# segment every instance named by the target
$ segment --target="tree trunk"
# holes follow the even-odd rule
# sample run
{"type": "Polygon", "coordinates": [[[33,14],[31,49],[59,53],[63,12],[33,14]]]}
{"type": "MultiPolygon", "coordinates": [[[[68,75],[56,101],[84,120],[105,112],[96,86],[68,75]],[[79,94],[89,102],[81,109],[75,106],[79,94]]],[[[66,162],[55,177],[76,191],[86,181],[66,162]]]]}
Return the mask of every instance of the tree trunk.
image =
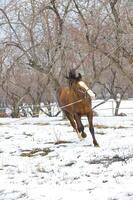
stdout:
{"type": "Polygon", "coordinates": [[[120,106],[121,100],[120,101],[116,101],[115,114],[115,116],[118,116],[118,114],[120,106]]]}
{"type": "Polygon", "coordinates": [[[19,108],[17,107],[18,108],[14,107],[12,112],[11,115],[12,118],[19,118],[20,116],[19,108]]]}
{"type": "Polygon", "coordinates": [[[32,113],[32,117],[39,117],[40,107],[39,105],[33,105],[32,113]]]}

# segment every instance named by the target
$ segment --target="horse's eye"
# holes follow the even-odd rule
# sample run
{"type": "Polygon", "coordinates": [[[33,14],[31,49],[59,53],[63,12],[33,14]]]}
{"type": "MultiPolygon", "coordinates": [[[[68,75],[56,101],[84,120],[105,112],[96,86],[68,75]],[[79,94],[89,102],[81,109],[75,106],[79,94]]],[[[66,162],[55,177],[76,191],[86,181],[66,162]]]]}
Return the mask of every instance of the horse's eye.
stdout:
{"type": "Polygon", "coordinates": [[[85,93],[87,91],[83,88],[81,86],[79,90],[81,93],[85,93]]]}

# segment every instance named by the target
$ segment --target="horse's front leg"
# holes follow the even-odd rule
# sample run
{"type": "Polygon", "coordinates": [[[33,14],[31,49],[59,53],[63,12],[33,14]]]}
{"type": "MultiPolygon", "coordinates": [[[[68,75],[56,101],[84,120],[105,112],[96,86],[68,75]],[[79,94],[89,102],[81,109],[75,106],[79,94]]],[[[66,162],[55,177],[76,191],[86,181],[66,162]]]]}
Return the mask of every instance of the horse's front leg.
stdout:
{"type": "Polygon", "coordinates": [[[94,146],[99,147],[99,145],[95,137],[95,135],[93,123],[93,111],[90,111],[87,115],[88,120],[89,124],[89,129],[91,133],[93,141],[94,146]]]}
{"type": "Polygon", "coordinates": [[[81,116],[77,115],[79,114],[74,114],[74,118],[76,122],[77,126],[77,129],[80,135],[80,136],[82,139],[86,137],[87,136],[85,132],[84,131],[84,127],[81,121],[81,116]]]}

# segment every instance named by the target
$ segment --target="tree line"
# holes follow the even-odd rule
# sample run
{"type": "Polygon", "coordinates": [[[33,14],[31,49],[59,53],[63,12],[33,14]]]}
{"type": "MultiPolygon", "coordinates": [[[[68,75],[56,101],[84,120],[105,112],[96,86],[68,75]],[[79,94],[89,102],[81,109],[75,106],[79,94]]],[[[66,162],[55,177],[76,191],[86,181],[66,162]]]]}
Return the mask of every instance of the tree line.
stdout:
{"type": "Polygon", "coordinates": [[[71,68],[81,72],[85,81],[89,86],[97,95],[97,97],[105,99],[112,98],[117,101],[118,92],[120,95],[120,100],[123,98],[132,97],[133,79],[133,1],[129,0],[44,0],[11,0],[5,1],[3,0],[0,4],[0,80],[0,101],[5,103],[11,105],[13,116],[19,116],[19,108],[24,102],[32,106],[31,110],[32,114],[40,112],[38,106],[42,102],[48,105],[56,100],[55,90],[62,84],[67,84],[65,77],[71,68]]]}

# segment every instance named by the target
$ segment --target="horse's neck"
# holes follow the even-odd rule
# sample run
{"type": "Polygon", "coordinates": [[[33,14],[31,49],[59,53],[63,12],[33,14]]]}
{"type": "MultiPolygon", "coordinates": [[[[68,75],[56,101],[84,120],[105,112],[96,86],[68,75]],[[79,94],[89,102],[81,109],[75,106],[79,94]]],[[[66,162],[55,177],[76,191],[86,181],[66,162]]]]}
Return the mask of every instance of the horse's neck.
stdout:
{"type": "Polygon", "coordinates": [[[77,92],[77,88],[73,87],[70,88],[71,94],[74,100],[78,100],[82,98],[80,94],[77,92]]]}

